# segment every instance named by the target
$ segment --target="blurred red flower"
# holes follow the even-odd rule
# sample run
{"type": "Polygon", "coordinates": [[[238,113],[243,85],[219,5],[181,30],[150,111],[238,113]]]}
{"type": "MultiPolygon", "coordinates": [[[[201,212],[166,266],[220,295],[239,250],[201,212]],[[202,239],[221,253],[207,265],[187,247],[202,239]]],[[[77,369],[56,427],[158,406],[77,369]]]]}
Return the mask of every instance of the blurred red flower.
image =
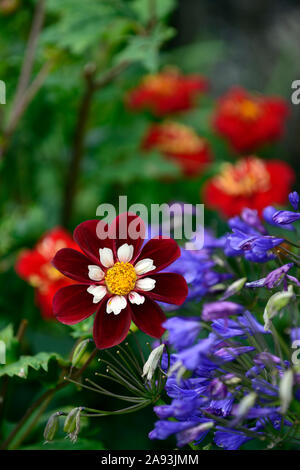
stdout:
{"type": "Polygon", "coordinates": [[[295,179],[295,175],[293,169],[285,162],[276,160],[264,161],[254,156],[250,156],[239,160],[235,165],[228,163],[224,163],[220,173],[208,181],[204,189],[204,203],[210,208],[218,210],[221,214],[230,217],[240,214],[241,210],[244,208],[256,209],[260,214],[265,206],[276,204],[281,205],[286,203],[292,185],[295,179]]]}
{"type": "Polygon", "coordinates": [[[196,96],[201,93],[206,92],[208,88],[208,80],[198,75],[193,75],[185,76],[175,69],[171,68],[167,68],[160,73],[152,75],[147,75],[142,81],[139,86],[131,91],[128,95],[126,100],[129,108],[136,111],[145,110],[151,111],[155,115],[161,117],[173,113],[189,110],[194,106],[196,96]]]}
{"type": "Polygon", "coordinates": [[[73,284],[73,282],[61,274],[51,263],[53,257],[57,251],[62,248],[79,248],[73,240],[69,233],[62,228],[56,227],[45,234],[32,250],[26,250],[22,251],[17,260],[15,268],[18,275],[35,288],[36,302],[40,309],[44,318],[48,319],[54,317],[52,306],[53,295],[62,287],[73,284]]]}
{"type": "Polygon", "coordinates": [[[215,129],[219,134],[227,139],[233,149],[239,153],[252,152],[262,145],[278,139],[282,136],[286,119],[288,115],[289,109],[287,104],[283,99],[275,97],[266,97],[257,95],[253,95],[241,88],[233,88],[219,100],[213,121],[213,125],[215,129]]]}
{"type": "Polygon", "coordinates": [[[200,137],[190,128],[184,125],[174,122],[165,122],[161,124],[155,124],[150,127],[142,142],[142,148],[145,150],[157,149],[166,157],[179,165],[183,173],[188,176],[192,176],[200,173],[212,160],[212,156],[209,144],[206,139],[200,137]]]}
{"type": "Polygon", "coordinates": [[[180,257],[180,250],[176,242],[171,238],[159,237],[149,240],[142,248],[145,232],[144,222],[138,216],[128,213],[123,213],[114,220],[110,226],[100,220],[89,220],[80,224],[74,231],[74,237],[84,254],[69,248],[58,251],[53,260],[53,265],[63,274],[77,282],[75,285],[64,287],[57,292],[53,301],[53,309],[58,320],[63,323],[72,325],[84,320],[96,312],[93,335],[97,348],[103,349],[112,347],[122,342],[127,335],[132,321],[145,333],[159,339],[164,331],[162,324],[165,320],[165,315],[155,300],[178,305],[182,304],[187,295],[187,283],[181,275],[173,273],[158,273],[180,257]],[[105,239],[99,233],[108,234],[105,239]]]}

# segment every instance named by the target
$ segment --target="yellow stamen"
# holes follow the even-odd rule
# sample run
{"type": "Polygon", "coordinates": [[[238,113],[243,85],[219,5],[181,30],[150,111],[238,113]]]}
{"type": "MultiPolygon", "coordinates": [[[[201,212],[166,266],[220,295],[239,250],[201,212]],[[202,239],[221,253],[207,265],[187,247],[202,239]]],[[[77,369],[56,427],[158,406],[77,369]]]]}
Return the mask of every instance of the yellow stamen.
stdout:
{"type": "Polygon", "coordinates": [[[157,74],[155,75],[149,75],[145,77],[143,82],[145,87],[150,91],[164,95],[168,96],[173,94],[176,90],[177,84],[177,79],[171,74],[157,74]]]}
{"type": "Polygon", "coordinates": [[[56,268],[49,263],[46,263],[41,269],[44,275],[51,281],[56,281],[64,277],[56,268]]]}
{"type": "Polygon", "coordinates": [[[244,99],[240,104],[239,108],[239,112],[242,117],[247,120],[255,120],[259,117],[260,113],[260,109],[259,104],[254,101],[248,99],[244,99]]]}
{"type": "Polygon", "coordinates": [[[108,289],[112,294],[119,295],[125,295],[132,291],[135,285],[137,277],[135,270],[132,264],[128,263],[121,262],[117,262],[114,266],[109,269],[108,270],[105,277],[105,281],[108,289]]]}
{"type": "Polygon", "coordinates": [[[222,173],[215,178],[215,183],[219,188],[226,193],[233,196],[250,196],[257,192],[263,192],[268,190],[270,186],[270,176],[264,163],[256,158],[250,158],[246,160],[239,162],[235,165],[228,163],[224,163],[222,173]]]}
{"type": "Polygon", "coordinates": [[[224,109],[226,113],[233,115],[238,116],[246,121],[255,121],[259,117],[261,113],[261,109],[259,101],[245,98],[239,101],[232,99],[227,100],[224,105],[224,109]]]}
{"type": "Polygon", "coordinates": [[[159,139],[158,146],[159,150],[164,153],[177,154],[193,154],[199,152],[203,150],[205,145],[205,141],[196,134],[193,130],[188,127],[184,125],[173,122],[167,122],[161,126],[162,133],[159,139]]]}

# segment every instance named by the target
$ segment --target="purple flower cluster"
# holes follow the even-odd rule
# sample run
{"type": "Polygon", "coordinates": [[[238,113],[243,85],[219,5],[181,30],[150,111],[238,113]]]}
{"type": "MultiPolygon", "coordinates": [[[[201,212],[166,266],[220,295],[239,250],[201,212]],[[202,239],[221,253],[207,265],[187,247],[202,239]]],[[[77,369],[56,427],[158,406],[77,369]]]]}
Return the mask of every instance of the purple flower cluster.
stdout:
{"type": "MultiPolygon", "coordinates": [[[[234,319],[220,318],[211,323],[212,332],[205,337],[199,338],[203,332],[200,320],[196,318],[183,319],[175,317],[167,320],[165,326],[169,332],[168,343],[174,347],[175,351],[170,357],[170,368],[165,388],[167,394],[172,400],[170,404],[157,406],[153,408],[159,419],[148,436],[152,439],[165,439],[174,434],[180,447],[190,443],[199,444],[209,432],[213,432],[215,445],[233,451],[249,440],[264,438],[266,426],[277,430],[281,424],[281,418],[278,402],[278,385],[274,383],[274,372],[279,377],[288,366],[287,362],[282,364],[279,357],[263,352],[255,343],[266,344],[264,337],[266,333],[263,326],[246,310],[234,319]],[[256,394],[256,399],[246,412],[241,412],[239,402],[252,392],[256,394]],[[252,345],[244,345],[247,338],[252,345]]],[[[167,368],[167,359],[166,354],[162,362],[162,367],[167,368]]],[[[288,421],[284,424],[289,425],[288,421]]]]}
{"type": "Polygon", "coordinates": [[[297,301],[292,289],[300,287],[300,282],[291,272],[300,266],[299,246],[295,240],[288,239],[282,230],[288,230],[292,239],[296,232],[293,223],[300,219],[300,215],[297,211],[300,199],[298,193],[290,193],[289,199],[294,211],[279,211],[269,205],[262,213],[266,226],[254,210],[244,209],[239,217],[233,217],[228,222],[231,232],[218,240],[207,232],[202,250],[182,252],[182,257],[172,267],[185,277],[190,287],[190,293],[187,301],[204,299],[204,304],[198,305],[199,317],[174,317],[167,320],[164,325],[167,330],[167,343],[173,352],[163,354],[162,368],[167,375],[165,390],[171,402],[154,408],[159,419],[148,436],[152,439],[165,439],[175,434],[178,447],[188,444],[199,445],[209,433],[215,444],[225,449],[234,450],[253,439],[260,440],[270,447],[284,440],[284,436],[294,424],[290,414],[285,414],[292,400],[300,398],[300,375],[293,370],[292,348],[288,343],[283,351],[280,344],[284,342],[279,333],[270,328],[271,320],[286,307],[295,307],[295,313],[289,318],[291,339],[299,339],[300,335],[297,321],[298,313],[297,301]],[[280,289],[280,291],[264,299],[253,293],[253,288],[280,289]],[[232,277],[234,282],[227,288],[223,284],[232,277]],[[231,257],[235,257],[236,271],[232,268],[231,257]],[[218,272],[215,265],[222,266],[225,272],[218,272]],[[238,302],[229,297],[240,295],[238,302]],[[273,234],[274,228],[279,229],[280,235],[273,234]],[[264,319],[264,326],[256,318],[264,319]]]}

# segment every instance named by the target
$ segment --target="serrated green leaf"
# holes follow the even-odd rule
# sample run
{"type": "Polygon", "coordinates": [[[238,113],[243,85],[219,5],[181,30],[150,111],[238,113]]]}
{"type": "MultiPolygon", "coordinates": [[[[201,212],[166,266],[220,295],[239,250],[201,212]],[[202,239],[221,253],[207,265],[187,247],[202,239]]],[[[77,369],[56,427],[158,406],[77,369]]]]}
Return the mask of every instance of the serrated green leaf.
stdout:
{"type": "Polygon", "coordinates": [[[31,368],[37,371],[38,370],[42,370],[46,372],[48,371],[48,365],[51,360],[56,360],[61,366],[68,365],[68,362],[63,360],[63,358],[56,353],[41,352],[34,356],[21,356],[19,360],[11,364],[0,366],[0,377],[7,375],[7,376],[11,377],[15,376],[26,379],[28,375],[30,367],[31,368]]]}
{"type": "Polygon", "coordinates": [[[159,50],[163,43],[174,36],[175,30],[172,28],[166,27],[160,24],[154,30],[150,36],[132,36],[128,41],[128,45],[120,53],[116,55],[115,60],[116,64],[126,61],[133,62],[139,62],[147,69],[151,72],[157,71],[159,64],[159,55],[158,57],[159,50]]]}
{"type": "MultiPolygon", "coordinates": [[[[150,11],[151,6],[149,0],[135,0],[131,3],[131,7],[141,22],[145,23],[150,20],[151,10],[150,11]]],[[[175,0],[155,0],[153,6],[154,13],[156,18],[160,19],[164,18],[171,13],[174,8],[175,8],[176,4],[175,0]]]]}

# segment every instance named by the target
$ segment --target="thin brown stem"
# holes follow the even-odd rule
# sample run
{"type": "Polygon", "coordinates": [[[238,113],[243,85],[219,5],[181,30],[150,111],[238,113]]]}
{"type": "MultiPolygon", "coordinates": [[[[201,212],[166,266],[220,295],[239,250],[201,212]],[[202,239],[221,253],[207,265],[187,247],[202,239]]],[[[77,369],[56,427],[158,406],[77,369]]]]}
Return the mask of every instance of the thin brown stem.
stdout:
{"type": "Polygon", "coordinates": [[[29,84],[33,66],[37,46],[40,33],[43,25],[45,13],[45,0],[39,0],[37,1],[32,23],[28,41],[19,78],[18,84],[12,107],[12,111],[17,107],[19,101],[23,95],[29,84]]]}
{"type": "Polygon", "coordinates": [[[76,193],[81,164],[84,154],[84,146],[87,128],[93,97],[95,92],[103,88],[110,83],[121,73],[126,69],[129,63],[124,61],[109,70],[97,79],[94,76],[96,71],[94,66],[91,65],[86,68],[84,76],[85,80],[85,91],[82,97],[78,112],[74,135],[72,148],[69,166],[66,179],[66,183],[62,216],[62,224],[67,227],[69,225],[73,210],[74,200],[76,193]]]}

